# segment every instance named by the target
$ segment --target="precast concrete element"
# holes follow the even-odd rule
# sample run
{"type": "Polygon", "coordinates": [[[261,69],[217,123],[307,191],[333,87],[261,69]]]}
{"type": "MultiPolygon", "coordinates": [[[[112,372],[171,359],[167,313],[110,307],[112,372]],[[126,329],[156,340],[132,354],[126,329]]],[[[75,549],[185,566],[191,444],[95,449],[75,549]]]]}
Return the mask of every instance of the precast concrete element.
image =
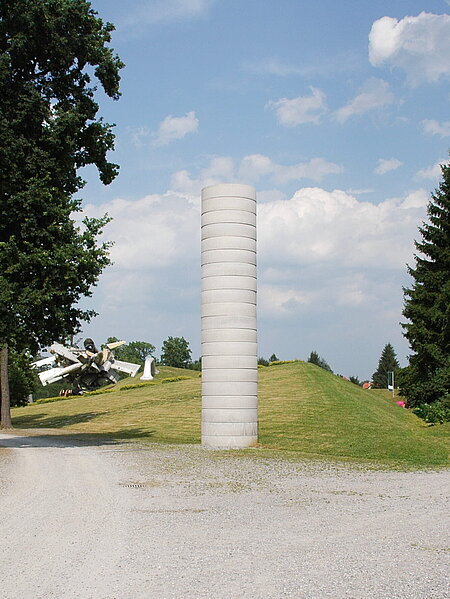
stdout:
{"type": "Polygon", "coordinates": [[[202,189],[202,207],[201,264],[202,274],[201,309],[202,351],[202,445],[218,449],[246,448],[257,443],[257,376],[257,332],[256,309],[257,278],[256,269],[256,193],[253,187],[240,184],[218,184],[202,189]]]}
{"type": "Polygon", "coordinates": [[[155,362],[154,358],[150,355],[148,355],[145,359],[143,376],[140,377],[140,380],[145,381],[149,381],[153,380],[154,376],[160,372],[156,370],[155,362]]]}

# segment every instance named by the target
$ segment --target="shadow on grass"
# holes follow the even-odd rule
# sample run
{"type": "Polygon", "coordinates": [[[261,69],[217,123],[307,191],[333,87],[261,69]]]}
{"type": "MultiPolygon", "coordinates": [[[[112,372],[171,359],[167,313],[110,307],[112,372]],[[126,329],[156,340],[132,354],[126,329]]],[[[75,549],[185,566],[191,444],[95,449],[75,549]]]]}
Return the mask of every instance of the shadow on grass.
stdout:
{"type": "Polygon", "coordinates": [[[111,446],[120,445],[129,441],[139,439],[150,439],[156,432],[152,430],[136,429],[131,430],[125,429],[119,429],[110,433],[78,433],[47,429],[41,431],[37,429],[24,429],[16,428],[6,431],[0,429],[0,448],[14,448],[37,447],[41,448],[50,447],[56,448],[81,447],[88,447],[111,446]]]}
{"type": "Polygon", "coordinates": [[[16,417],[13,418],[13,426],[35,428],[33,427],[46,428],[57,428],[87,422],[105,414],[107,412],[90,412],[59,416],[48,416],[47,412],[34,413],[36,414],[16,417]]]}

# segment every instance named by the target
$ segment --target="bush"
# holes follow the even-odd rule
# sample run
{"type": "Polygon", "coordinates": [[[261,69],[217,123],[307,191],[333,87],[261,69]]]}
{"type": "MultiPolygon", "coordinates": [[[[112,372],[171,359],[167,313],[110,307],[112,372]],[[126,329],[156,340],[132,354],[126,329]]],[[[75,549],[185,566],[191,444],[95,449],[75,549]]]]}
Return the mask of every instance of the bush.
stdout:
{"type": "Polygon", "coordinates": [[[412,412],[430,424],[435,424],[439,423],[450,422],[450,396],[448,396],[442,400],[437,401],[431,404],[427,404],[423,403],[413,409],[412,412]]]}
{"type": "MultiPolygon", "coordinates": [[[[83,393],[82,396],[87,396],[105,394],[110,393],[118,389],[114,388],[107,387],[109,388],[99,389],[83,393]]],[[[71,397],[77,397],[73,395],[72,395],[71,397]]]]}
{"type": "Polygon", "coordinates": [[[147,382],[146,382],[131,384],[127,384],[122,386],[118,389],[116,389],[120,391],[124,390],[127,390],[145,387],[155,385],[158,383],[151,381],[147,382]]]}
{"type": "Polygon", "coordinates": [[[29,395],[32,393],[36,385],[39,384],[35,371],[30,367],[30,359],[26,356],[10,350],[9,355],[9,364],[8,373],[10,393],[10,397],[11,407],[27,405],[29,395]]]}
{"type": "Polygon", "coordinates": [[[32,403],[37,404],[42,404],[65,400],[70,399],[74,396],[57,396],[55,397],[47,397],[39,399],[32,403]]]}
{"type": "Polygon", "coordinates": [[[162,384],[180,381],[183,380],[189,380],[193,377],[183,376],[179,376],[175,377],[170,377],[162,379],[161,382],[162,384]]]}
{"type": "Polygon", "coordinates": [[[280,360],[278,361],[271,362],[270,361],[269,366],[273,366],[287,364],[304,362],[301,360],[280,360]]]}

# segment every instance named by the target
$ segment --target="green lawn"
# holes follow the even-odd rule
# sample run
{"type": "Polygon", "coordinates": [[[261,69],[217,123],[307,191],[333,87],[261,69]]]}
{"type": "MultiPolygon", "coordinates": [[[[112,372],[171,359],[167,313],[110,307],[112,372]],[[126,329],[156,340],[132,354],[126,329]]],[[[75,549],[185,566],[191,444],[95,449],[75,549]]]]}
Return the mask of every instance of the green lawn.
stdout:
{"type": "MultiPolygon", "coordinates": [[[[448,442],[450,429],[448,425],[429,427],[409,411],[397,406],[388,392],[363,390],[355,385],[309,363],[294,362],[259,369],[259,452],[289,456],[368,461],[395,466],[427,467],[448,465],[448,442]]],[[[13,425],[18,428],[54,429],[58,431],[112,438],[164,443],[200,443],[201,381],[198,372],[162,367],[153,384],[131,389],[121,389],[127,385],[140,383],[139,379],[123,379],[111,393],[76,398],[12,409],[13,425]],[[163,378],[188,375],[189,379],[163,383],[163,378]]]]}

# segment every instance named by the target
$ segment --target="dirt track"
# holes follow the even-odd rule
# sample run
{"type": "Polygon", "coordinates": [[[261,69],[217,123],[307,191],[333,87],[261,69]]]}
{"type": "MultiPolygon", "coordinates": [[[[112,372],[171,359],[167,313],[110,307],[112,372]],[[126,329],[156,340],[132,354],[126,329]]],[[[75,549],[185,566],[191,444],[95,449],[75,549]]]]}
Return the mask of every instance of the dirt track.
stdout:
{"type": "Polygon", "coordinates": [[[139,446],[128,444],[95,445],[60,437],[19,436],[0,434],[0,595],[1,599],[206,599],[278,599],[289,596],[298,599],[447,599],[450,550],[448,508],[449,472],[380,472],[322,463],[297,463],[263,459],[237,458],[192,447],[139,446]]]}

